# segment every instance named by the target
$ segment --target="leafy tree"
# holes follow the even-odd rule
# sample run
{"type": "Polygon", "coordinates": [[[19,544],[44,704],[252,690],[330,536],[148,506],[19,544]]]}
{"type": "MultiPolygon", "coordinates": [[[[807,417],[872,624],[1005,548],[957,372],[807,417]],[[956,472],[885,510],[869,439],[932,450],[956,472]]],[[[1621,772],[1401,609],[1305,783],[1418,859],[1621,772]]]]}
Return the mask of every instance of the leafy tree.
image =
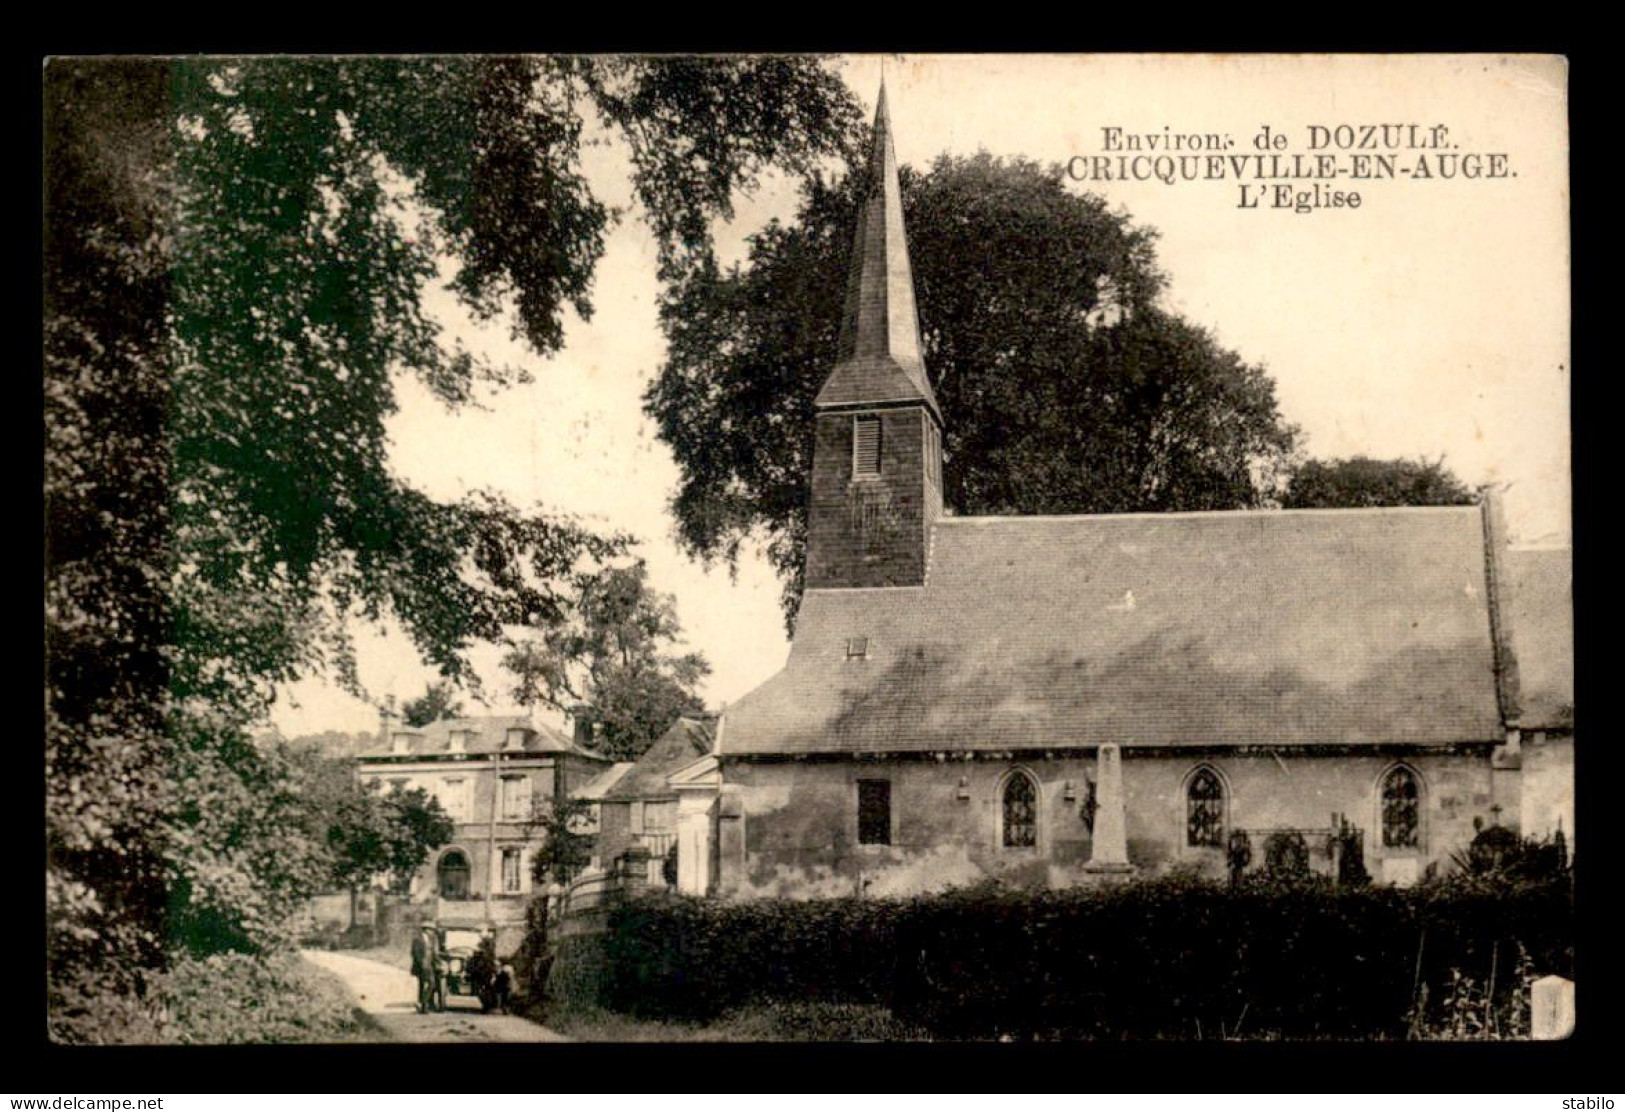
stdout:
{"type": "Polygon", "coordinates": [[[388,874],[395,889],[404,891],[433,851],[449,843],[455,834],[455,822],[426,789],[393,786],[383,797],[387,836],[385,844],[384,867],[379,871],[388,874]]]}
{"type": "Polygon", "coordinates": [[[353,889],[366,885],[374,876],[387,875],[393,889],[404,889],[434,850],[449,843],[454,835],[454,822],[424,789],[392,786],[386,793],[375,779],[359,786],[335,815],[326,836],[335,858],[334,879],[341,886],[353,889]]]}
{"type": "Polygon", "coordinates": [[[171,746],[165,723],[167,612],[167,384],[162,369],[167,282],[161,231],[168,199],[162,180],[148,170],[164,160],[166,81],[155,67],[115,62],[80,68],[53,64],[46,68],[44,379],[46,535],[46,730],[47,906],[53,1033],[60,1039],[102,1034],[92,1003],[97,992],[132,998],[146,988],[166,946],[168,887],[161,829],[169,809],[171,746]]]}
{"type": "Polygon", "coordinates": [[[388,875],[395,887],[404,887],[433,851],[450,842],[455,832],[454,822],[434,797],[423,789],[392,786],[386,791],[378,780],[358,778],[354,759],[330,757],[313,750],[290,748],[286,752],[298,772],[304,810],[312,836],[330,852],[330,883],[350,889],[364,885],[379,875],[388,875]]]}
{"type": "Polygon", "coordinates": [[[702,654],[669,652],[682,636],[674,596],[650,590],[642,560],[632,565],[601,570],[579,577],[568,621],[544,631],[541,637],[514,640],[502,663],[515,677],[514,699],[527,707],[542,701],[591,726],[594,747],[620,760],[635,759],[683,713],[704,711],[704,703],[695,688],[711,668],[702,654]]]}
{"type": "MultiPolygon", "coordinates": [[[[1156,305],[1165,281],[1153,258],[1154,233],[1109,210],[1102,198],[1069,190],[1062,169],[984,155],[938,158],[925,174],[902,170],[901,183],[925,360],[945,418],[945,500],[961,514],[1107,512],[1236,508],[1260,505],[1292,447],[1295,431],[1280,419],[1272,380],[1198,328],[1156,305]]],[[[856,169],[838,183],[810,182],[794,224],[773,224],[752,239],[747,264],[698,267],[670,290],[661,307],[669,354],[644,403],[682,471],[673,505],[680,541],[692,554],[733,564],[746,541],[759,541],[784,581],[786,622],[792,621],[800,597],[815,396],[833,366],[863,169],[856,169]]]]}
{"type": "Polygon", "coordinates": [[[1377,460],[1359,456],[1344,460],[1309,460],[1292,473],[1281,499],[1284,508],[1350,508],[1396,506],[1466,505],[1476,502],[1476,496],[1440,460],[1408,459],[1377,460]]]}
{"type": "Polygon", "coordinates": [[[326,886],[348,889],[353,895],[379,875],[388,875],[393,888],[404,888],[432,851],[450,842],[455,825],[436,800],[421,788],[404,789],[393,785],[386,793],[378,780],[360,780],[354,759],[330,756],[314,748],[289,745],[282,752],[296,772],[306,837],[325,851],[326,886]]]}
{"type": "Polygon", "coordinates": [[[423,696],[407,702],[402,709],[403,721],[411,728],[421,728],[443,719],[459,717],[463,712],[462,703],[455,698],[455,692],[450,683],[445,680],[429,684],[423,696]]]}
{"type": "Polygon", "coordinates": [[[769,166],[799,174],[849,141],[856,108],[832,72],[815,59],[564,58],[52,60],[45,70],[46,150],[45,334],[48,935],[54,1033],[67,1040],[99,1037],[62,1005],[70,978],[116,994],[138,994],[177,938],[252,949],[275,943],[275,928],[318,875],[309,845],[287,843],[299,827],[287,758],[246,741],[280,683],[321,668],[357,687],[347,621],[392,613],[443,676],[468,682],[467,647],[516,624],[545,625],[563,616],[558,586],[580,560],[613,556],[625,539],[597,536],[571,520],[480,492],[442,504],[407,486],[389,471],[384,423],[395,408],[394,375],[413,374],[450,407],[525,376],[449,342],[423,307],[425,285],[442,278],[478,318],[511,312],[513,330],[544,356],[560,348],[566,312],[591,315],[591,278],[615,211],[593,195],[580,166],[591,116],[630,147],[634,192],[657,239],[662,275],[674,279],[709,258],[709,224],[769,166]]]}
{"type": "Polygon", "coordinates": [[[538,802],[535,824],[545,835],[545,841],[532,858],[532,876],[537,884],[557,883],[566,886],[589,865],[594,838],[592,834],[585,832],[591,822],[591,805],[582,800],[559,798],[544,803],[538,802]]]}

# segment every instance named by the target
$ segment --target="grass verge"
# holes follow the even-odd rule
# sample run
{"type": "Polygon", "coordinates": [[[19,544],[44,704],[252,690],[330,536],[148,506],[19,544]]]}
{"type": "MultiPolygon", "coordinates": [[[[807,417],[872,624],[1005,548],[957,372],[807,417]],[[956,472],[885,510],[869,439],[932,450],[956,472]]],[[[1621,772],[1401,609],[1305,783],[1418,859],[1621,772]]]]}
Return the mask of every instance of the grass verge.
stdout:
{"type": "Polygon", "coordinates": [[[631,1016],[580,1005],[551,1009],[538,1019],[549,1027],[578,1041],[595,1042],[833,1042],[929,1041],[928,1032],[898,1020],[888,1009],[876,1005],[804,1003],[777,1003],[738,1008],[709,1023],[688,1023],[638,1019],[631,1016]]]}

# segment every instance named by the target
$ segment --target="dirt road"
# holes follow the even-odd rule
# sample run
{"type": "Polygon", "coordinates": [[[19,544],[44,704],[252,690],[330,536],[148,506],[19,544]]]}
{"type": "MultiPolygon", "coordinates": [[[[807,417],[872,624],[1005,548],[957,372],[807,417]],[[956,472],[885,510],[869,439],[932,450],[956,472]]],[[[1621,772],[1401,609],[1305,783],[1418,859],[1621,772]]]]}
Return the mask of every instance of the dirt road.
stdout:
{"type": "Polygon", "coordinates": [[[375,1018],[398,1042],[539,1042],[568,1041],[564,1036],[517,1016],[482,1014],[477,999],[451,998],[445,1012],[420,1015],[415,1011],[416,981],[410,974],[392,966],[341,952],[302,951],[304,959],[341,977],[355,995],[362,1009],[375,1018]]]}

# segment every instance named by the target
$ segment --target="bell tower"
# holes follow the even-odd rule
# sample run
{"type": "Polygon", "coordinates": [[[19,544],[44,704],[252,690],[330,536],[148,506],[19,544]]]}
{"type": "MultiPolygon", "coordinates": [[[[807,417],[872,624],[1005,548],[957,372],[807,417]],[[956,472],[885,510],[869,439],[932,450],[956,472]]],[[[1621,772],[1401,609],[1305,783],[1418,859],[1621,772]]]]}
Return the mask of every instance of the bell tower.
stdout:
{"type": "Polygon", "coordinates": [[[941,445],[942,417],[921,357],[918,321],[885,88],[882,84],[876,110],[872,151],[849,270],[836,363],[816,398],[816,430],[808,524],[806,589],[919,586],[923,584],[929,528],[942,511],[941,445]]]}

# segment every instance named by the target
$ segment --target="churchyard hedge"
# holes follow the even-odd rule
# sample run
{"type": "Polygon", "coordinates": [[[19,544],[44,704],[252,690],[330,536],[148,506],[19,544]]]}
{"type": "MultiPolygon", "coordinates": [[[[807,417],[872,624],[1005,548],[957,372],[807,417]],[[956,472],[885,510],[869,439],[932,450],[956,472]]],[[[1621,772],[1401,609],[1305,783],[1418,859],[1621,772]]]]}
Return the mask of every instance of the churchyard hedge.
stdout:
{"type": "Polygon", "coordinates": [[[1484,990],[1496,972],[1492,1012],[1510,1018],[1518,1009],[1522,979],[1551,972],[1572,976],[1572,889],[1567,883],[1333,888],[1323,883],[1224,885],[1179,879],[1084,890],[1020,892],[990,885],[908,900],[856,899],[723,903],[678,897],[633,903],[611,910],[606,931],[564,938],[558,945],[548,993],[557,1003],[609,1009],[648,1019],[707,1022],[742,1007],[797,1003],[880,1005],[938,1037],[1201,1037],[1376,1038],[1448,1032],[1464,976],[1484,990]]]}

